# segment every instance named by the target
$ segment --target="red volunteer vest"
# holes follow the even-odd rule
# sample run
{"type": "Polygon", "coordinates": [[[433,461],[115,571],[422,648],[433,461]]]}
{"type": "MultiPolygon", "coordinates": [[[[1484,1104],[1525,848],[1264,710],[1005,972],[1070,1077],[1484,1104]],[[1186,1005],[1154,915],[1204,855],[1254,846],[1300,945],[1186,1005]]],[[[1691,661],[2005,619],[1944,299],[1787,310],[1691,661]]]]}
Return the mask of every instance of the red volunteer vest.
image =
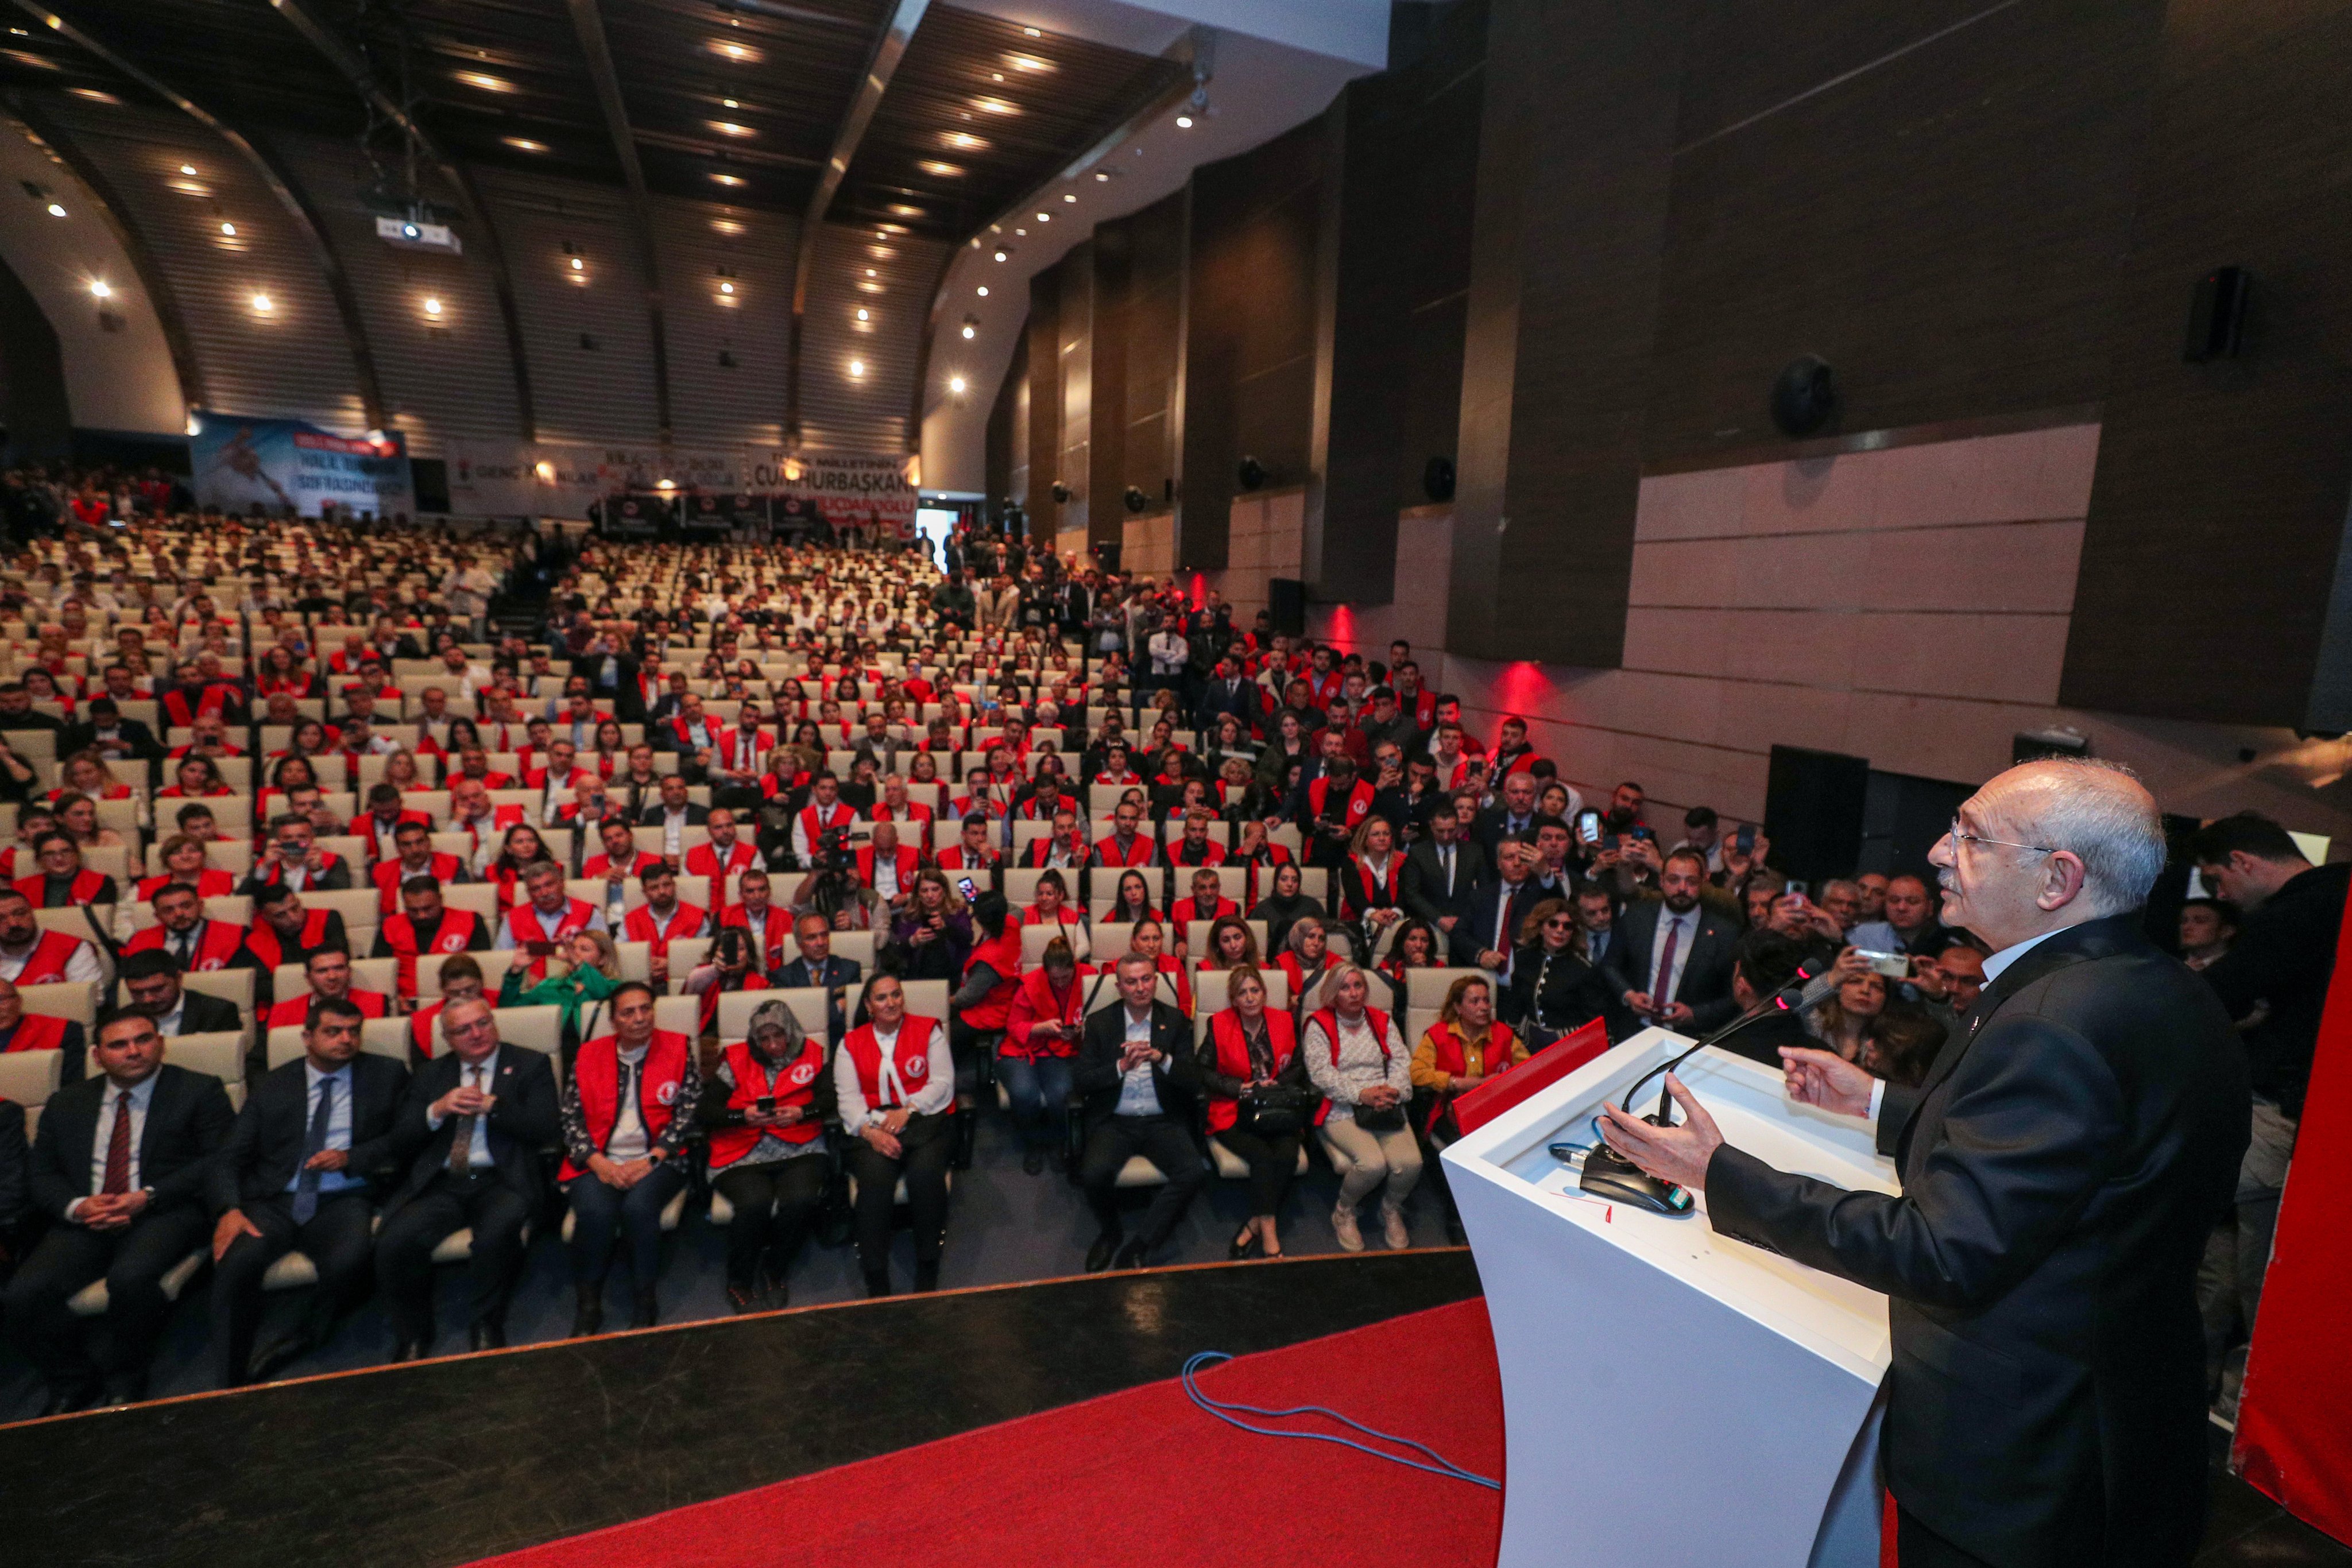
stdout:
{"type": "Polygon", "coordinates": [[[446,885],[457,880],[464,864],[457,855],[436,852],[430,854],[427,869],[420,873],[408,872],[398,859],[379,861],[373,869],[372,878],[380,894],[380,911],[389,916],[400,908],[399,893],[401,883],[412,875],[428,875],[437,883],[446,885]]]}
{"type": "MultiPolygon", "coordinates": [[[[216,971],[227,967],[246,943],[247,930],[226,922],[205,919],[197,924],[190,969],[194,971],[216,971]]],[[[167,948],[170,935],[159,924],[139,931],[122,945],[124,955],[167,948]]]]}
{"type": "MultiPolygon", "coordinates": [[[[929,1049],[933,1030],[940,1027],[936,1020],[908,1014],[902,1020],[892,1059],[898,1079],[909,1093],[918,1092],[929,1082],[929,1049]]],[[[893,1109],[901,1103],[894,1099],[886,1103],[880,1099],[880,1046],[871,1023],[851,1030],[840,1046],[850,1057],[868,1109],[893,1109]]]]}
{"type": "Polygon", "coordinates": [[[1013,996],[1019,988],[1023,943],[1020,930],[1009,925],[1000,936],[978,943],[968,956],[962,974],[967,979],[975,967],[985,965],[1005,977],[980,1001],[962,1009],[961,1017],[974,1030],[992,1030],[1005,1027],[1013,996]]]}
{"type": "MultiPolygon", "coordinates": [[[[638,1108],[649,1145],[658,1139],[670,1121],[692,1048],[688,1035],[656,1030],[638,1073],[638,1108]]],[[[616,1036],[606,1035],[581,1046],[572,1069],[583,1117],[591,1144],[601,1153],[617,1121],[620,1071],[616,1036]]],[[[565,1155],[559,1179],[569,1183],[585,1173],[565,1155]]]]}
{"type": "MultiPolygon", "coordinates": [[[[301,994],[276,1003],[271,1009],[267,1023],[268,1028],[305,1025],[313,994],[306,990],[301,994]]],[[[389,999],[385,995],[354,988],[347,993],[348,999],[370,1020],[389,1016],[389,999]]]]}
{"type": "MultiPolygon", "coordinates": [[[[1295,953],[1285,952],[1277,956],[1276,963],[1287,977],[1294,1003],[1303,996],[1310,977],[1306,972],[1302,963],[1295,953]]],[[[1339,960],[1327,949],[1324,961],[1318,967],[1317,975],[1335,966],[1339,960]]]]}
{"type": "Polygon", "coordinates": [[[378,930],[397,958],[397,988],[403,998],[414,999],[416,995],[416,965],[420,954],[448,955],[467,950],[479,926],[479,916],[472,911],[447,909],[429,939],[422,940],[414,922],[404,914],[388,915],[378,930]]]}
{"type": "Polygon", "coordinates": [[[62,982],[68,978],[67,965],[84,944],[79,939],[63,933],[45,930],[14,982],[19,988],[31,985],[62,982]]]}
{"type": "MultiPolygon", "coordinates": [[[[824,1046],[821,1039],[805,1039],[800,1055],[772,1071],[745,1040],[728,1046],[724,1058],[735,1085],[727,1108],[750,1112],[762,1097],[772,1096],[777,1109],[796,1104],[807,1112],[814,1104],[816,1082],[824,1066],[824,1046]]],[[[807,1144],[822,1133],[822,1123],[811,1114],[801,1121],[779,1130],[737,1125],[713,1129],[709,1135],[708,1166],[713,1173],[733,1164],[755,1149],[763,1136],[772,1134],[789,1144],[807,1144]]]]}
{"type": "MultiPolygon", "coordinates": [[[[1352,783],[1346,806],[1344,822],[1351,827],[1360,822],[1369,813],[1374,793],[1370,784],[1359,778],[1352,783]]],[[[1318,819],[1323,818],[1329,778],[1325,776],[1312,780],[1307,787],[1307,793],[1310,817],[1318,819]]]]}
{"type": "MultiPolygon", "coordinates": [[[[102,890],[106,879],[101,873],[85,869],[75,876],[70,894],[71,905],[85,905],[94,903],[102,890]]],[[[45,875],[37,875],[18,880],[14,885],[37,910],[43,907],[45,875]]]]}
{"type": "Polygon", "coordinates": [[[1376,877],[1369,864],[1360,857],[1349,856],[1349,867],[1357,888],[1360,890],[1360,908],[1390,907],[1395,904],[1403,856],[1391,852],[1387,877],[1376,877]]]}
{"type": "Polygon", "coordinates": [[[1179,931],[1184,930],[1192,921],[1213,921],[1227,915],[1238,915],[1240,907],[1232,900],[1218,898],[1209,909],[1201,909],[1194,899],[1189,896],[1172,905],[1170,912],[1170,923],[1179,931]]]}
{"type": "Polygon", "coordinates": [[[1078,964],[1066,992],[1056,992],[1045,969],[1038,967],[1022,977],[1008,1015],[1008,1033],[999,1053],[1024,1061],[1043,1057],[1068,1058],[1076,1054],[1077,1041],[1066,1040],[1035,1040],[1027,1027],[1034,1022],[1056,1022],[1070,1026],[1083,1022],[1083,1004],[1087,990],[1084,982],[1097,972],[1092,965],[1078,964]]]}
{"type": "Polygon", "coordinates": [[[11,1052],[42,1050],[62,1049],[67,1020],[37,1014],[22,1014],[18,1025],[1,1051],[11,1052]]]}
{"type": "MultiPolygon", "coordinates": [[[[902,893],[910,891],[912,880],[919,869],[920,855],[919,850],[909,845],[900,845],[896,852],[895,856],[898,889],[902,893]]],[[[855,858],[859,880],[869,888],[875,886],[876,850],[870,845],[856,851],[855,858]]]]}
{"type": "MultiPolygon", "coordinates": [[[[1218,1072],[1246,1082],[1251,1078],[1251,1066],[1245,1037],[1239,1018],[1228,1009],[1212,1016],[1210,1034],[1214,1046],[1218,1072]]],[[[1269,1007],[1264,1014],[1276,1076],[1286,1068],[1297,1049],[1297,1027],[1288,1013],[1269,1007]]],[[[1207,1130],[1213,1134],[1231,1129],[1238,1119],[1238,1101],[1212,1097],[1207,1101],[1207,1130]]]]}
{"type": "Polygon", "coordinates": [[[624,939],[633,942],[648,942],[657,951],[666,953],[669,943],[699,936],[704,926],[705,911],[680,902],[667,922],[659,922],[650,905],[641,905],[628,912],[624,922],[624,939]]]}
{"type": "MultiPolygon", "coordinates": [[[[1451,1076],[1459,1076],[1468,1071],[1466,1052],[1459,1024],[1433,1024],[1424,1037],[1433,1046],[1433,1067],[1451,1076]]],[[[1497,1020],[1490,1024],[1482,1058],[1485,1076],[1490,1079],[1512,1066],[1517,1040],[1509,1027],[1497,1020]]],[[[1436,1096],[1424,1122],[1424,1131],[1435,1125],[1445,1107],[1444,1096],[1436,1096]]]]}
{"type": "Polygon", "coordinates": [[[729,877],[761,865],[759,854],[753,846],[740,840],[730,848],[723,865],[714,847],[709,842],[696,845],[687,851],[682,862],[684,874],[703,876],[710,879],[713,905],[723,910],[730,904],[729,877]]]}
{"type": "MultiPolygon", "coordinates": [[[[761,913],[757,935],[763,958],[761,967],[771,970],[781,967],[783,962],[783,945],[793,927],[793,920],[788,911],[771,903],[761,913]]],[[[749,929],[751,925],[746,905],[737,904],[721,911],[719,925],[749,929]]]]}
{"type": "MultiPolygon", "coordinates": [[[[257,916],[254,924],[246,932],[246,945],[260,962],[266,974],[286,959],[282,944],[276,930],[257,916]]],[[[325,942],[330,912],[322,909],[307,910],[299,942],[305,954],[325,942]]]]}
{"type": "Polygon", "coordinates": [[[1155,845],[1149,834],[1139,832],[1129,846],[1122,852],[1115,834],[1097,841],[1095,847],[1097,855],[1105,865],[1119,868],[1142,868],[1151,865],[1155,845]]]}
{"type": "MultiPolygon", "coordinates": [[[[253,878],[267,885],[276,885],[282,881],[283,867],[278,863],[271,861],[266,867],[257,867],[253,878]]],[[[322,852],[320,879],[328,876],[342,862],[340,856],[322,852]]]]}
{"type": "MultiPolygon", "coordinates": [[[[1336,1068],[1340,1059],[1339,1028],[1335,1009],[1323,1008],[1311,1014],[1308,1021],[1321,1026],[1327,1037],[1332,1063],[1336,1068]]],[[[1387,1042],[1390,1019],[1388,1014],[1368,1007],[1364,1014],[1366,1025],[1380,1043],[1384,1063],[1390,1060],[1391,1053],[1387,1042]]],[[[1318,1125],[1329,1113],[1330,1102],[1327,1099],[1318,1112],[1316,1120],[1318,1125]]]]}

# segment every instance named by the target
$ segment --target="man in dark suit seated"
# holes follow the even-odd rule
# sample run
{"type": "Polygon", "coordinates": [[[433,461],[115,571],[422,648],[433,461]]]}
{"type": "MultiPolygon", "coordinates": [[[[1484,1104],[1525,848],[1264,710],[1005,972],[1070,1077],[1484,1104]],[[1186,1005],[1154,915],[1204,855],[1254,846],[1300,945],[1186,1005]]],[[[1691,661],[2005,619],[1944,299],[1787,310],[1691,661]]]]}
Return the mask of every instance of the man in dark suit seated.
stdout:
{"type": "Polygon", "coordinates": [[[441,1032],[453,1050],[416,1071],[400,1113],[394,1138],[408,1172],[388,1203],[376,1247],[377,1270],[394,1321],[395,1363],[426,1354],[434,1336],[431,1253],[446,1236],[471,1227],[469,1349],[503,1347],[506,1309],[524,1257],[527,1225],[547,1204],[547,1177],[540,1155],[561,1136],[554,1076],[545,1055],[500,1042],[493,1009],[485,999],[447,1002],[440,1014],[441,1032]]]}
{"type": "Polygon", "coordinates": [[[99,1074],[58,1091],[45,1104],[29,1170],[32,1198],[52,1225],[0,1299],[0,1312],[13,1338],[49,1385],[45,1416],[144,1398],[146,1368],[169,1312],[162,1278],[203,1245],[209,1224],[204,1192],[210,1161],[227,1138],[235,1114],[218,1079],[164,1063],[165,1040],[144,1014],[114,1009],[99,1020],[92,1053],[99,1074]],[[78,1291],[102,1278],[110,1302],[95,1361],[68,1303],[78,1291]]]}
{"type": "Polygon", "coordinates": [[[1410,915],[1433,926],[1450,948],[1457,927],[1472,909],[1475,888],[1493,878],[1489,863],[1478,845],[1465,841],[1460,819],[1451,810],[1439,810],[1429,819],[1429,834],[1408,850],[1400,883],[1400,901],[1410,915]]]}
{"type": "Polygon", "coordinates": [[[95,750],[111,760],[154,762],[165,756],[165,749],[144,722],[122,717],[112,697],[98,696],[86,705],[84,721],[68,727],[59,741],[61,758],[84,749],[95,750]]]}
{"type": "Polygon", "coordinates": [[[2227,1014],[2202,979],[2147,941],[2142,907],[2168,857],[2163,822],[2153,798],[2126,771],[2082,760],[2048,759],[2008,769],[1971,797],[1928,858],[1940,869],[1942,918],[1990,944],[1986,984],[1916,1090],[1877,1080],[1832,1052],[1794,1048],[1782,1053],[1792,1099],[1875,1124],[1876,1145],[1898,1167],[1900,1195],[1854,1191],[1779,1171],[1729,1145],[1700,1103],[1669,1076],[1685,1121],[1667,1129],[1609,1110],[1605,1137],[1653,1176],[1704,1191],[1714,1228],[1889,1295],[1893,1363],[1885,1381],[1885,1482],[1898,1505],[1898,1552],[1905,1568],[1965,1568],[1996,1563],[2112,1568],[2182,1568],[2199,1549],[2208,1490],[2204,1353],[2194,1284],[2206,1233],[2230,1203],[2249,1137],[2249,1070],[2227,1014]]]}
{"type": "Polygon", "coordinates": [[[341,1315],[359,1301],[368,1287],[373,1249],[373,1197],[396,1171],[392,1134],[409,1073],[398,1061],[360,1052],[363,1015],[348,1000],[322,998],[314,1003],[303,1032],[304,1057],[268,1071],[255,1086],[210,1176],[208,1200],[218,1215],[213,1232],[212,1349],[220,1386],[261,1381],[326,1343],[341,1315]],[[278,1257],[297,1249],[309,1257],[319,1275],[299,1328],[254,1353],[264,1274],[278,1257]]]}
{"type": "Polygon", "coordinates": [[[1531,875],[1537,854],[1533,845],[1515,839],[1504,841],[1496,847],[1495,873],[1470,888],[1467,911],[1450,934],[1449,946],[1454,966],[1486,967],[1508,981],[1520,923],[1540,896],[1531,875]]]}
{"type": "Polygon", "coordinates": [[[795,923],[795,939],[799,956],[772,973],[772,983],[779,988],[822,988],[828,991],[832,1038],[837,1041],[844,1035],[845,991],[863,983],[862,965],[856,961],[833,956],[830,952],[831,924],[823,915],[811,913],[802,915],[795,923]]]}
{"type": "Polygon", "coordinates": [[[1666,858],[1659,873],[1660,898],[1630,904],[1618,922],[1603,966],[1622,1003],[1643,1020],[1695,1036],[1727,1022],[1740,1010],[1732,991],[1733,957],[1739,929],[1733,923],[1700,904],[1700,891],[1707,876],[1705,857],[1693,851],[1677,851],[1666,858]]]}
{"type": "Polygon", "coordinates": [[[159,947],[131,954],[122,958],[119,971],[127,1007],[154,1020],[160,1032],[167,1039],[190,1034],[236,1031],[244,1027],[244,1017],[236,1002],[184,988],[182,967],[168,951],[159,947]]]}
{"type": "Polygon", "coordinates": [[[1192,1136],[1199,1097],[1190,1022],[1179,1009],[1155,999],[1159,973],[1153,957],[1129,953],[1115,967],[1121,1004],[1095,1011],[1085,1023],[1072,1085],[1082,1097],[1087,1134],[1078,1176],[1101,1229],[1086,1260],[1087,1271],[1140,1266],[1171,1235],[1209,1174],[1192,1136]],[[1142,1155],[1168,1178],[1153,1197],[1141,1235],[1123,1245],[1115,1180],[1129,1157],[1142,1155]]]}
{"type": "Polygon", "coordinates": [[[1255,682],[1243,674],[1229,655],[1219,659],[1213,673],[1204,685],[1194,718],[1195,727],[1204,734],[1213,734],[1216,719],[1228,713],[1239,718],[1247,728],[1256,728],[1264,718],[1261,692],[1255,682]]]}

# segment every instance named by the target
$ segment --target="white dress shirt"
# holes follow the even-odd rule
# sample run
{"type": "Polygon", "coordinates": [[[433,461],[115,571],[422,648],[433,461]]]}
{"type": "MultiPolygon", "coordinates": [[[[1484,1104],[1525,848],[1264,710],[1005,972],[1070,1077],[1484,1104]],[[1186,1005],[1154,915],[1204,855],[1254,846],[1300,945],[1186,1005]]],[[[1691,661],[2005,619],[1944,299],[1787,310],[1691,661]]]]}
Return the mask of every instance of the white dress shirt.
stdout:
{"type": "Polygon", "coordinates": [[[898,1105],[918,1114],[935,1114],[946,1109],[955,1096],[954,1066],[945,1026],[934,1024],[929,1043],[926,1079],[922,1086],[910,1093],[898,1073],[895,1057],[898,1031],[884,1034],[877,1025],[875,1034],[880,1060],[877,1080],[878,1097],[884,1104],[868,1106],[852,1054],[845,1050],[835,1052],[834,1071],[838,1106],[845,1131],[853,1136],[861,1134],[866,1126],[881,1121],[887,1108],[898,1105]]]}
{"type": "Polygon", "coordinates": [[[1700,911],[1696,907],[1678,915],[1661,904],[1660,915],[1643,977],[1643,985],[1654,988],[1651,991],[1654,1003],[1660,1008],[1675,999],[1697,930],[1700,911]],[[1659,965],[1670,930],[1676,933],[1672,967],[1663,982],[1657,979],[1659,965]]]}
{"type": "MultiPolygon", "coordinates": [[[[89,1193],[96,1196],[104,1190],[107,1164],[117,1114],[129,1113],[131,1120],[128,1191],[142,1191],[142,1151],[145,1121],[160,1073],[152,1073],[128,1091],[110,1082],[97,1120],[90,1165],[89,1193]]],[[[64,1217],[73,1220],[88,1198],[78,1198],[68,1206],[64,1217]]]]}
{"type": "MultiPolygon", "coordinates": [[[[102,978],[102,972],[92,944],[78,939],[76,948],[65,965],[65,977],[68,981],[77,983],[94,983],[102,978]]],[[[0,978],[14,982],[21,975],[41,939],[37,935],[34,941],[17,952],[0,946],[0,978]]]]}
{"type": "MultiPolygon", "coordinates": [[[[348,1152],[352,1147],[353,1125],[352,1092],[355,1075],[349,1062],[330,1073],[321,1071],[315,1063],[305,1059],[306,1104],[304,1125],[306,1141],[310,1122],[316,1117],[321,1087],[331,1082],[334,1096],[330,1112],[324,1148],[348,1152]]],[[[347,1170],[324,1170],[318,1173],[317,1190],[323,1194],[366,1185],[347,1170]]],[[[299,1161],[283,1190],[289,1193],[297,1191],[302,1173],[299,1161]]]]}
{"type": "MultiPolygon", "coordinates": [[[[491,1093],[496,1081],[499,1049],[495,1050],[479,1064],[460,1063],[458,1085],[477,1088],[486,1094],[491,1093]]],[[[468,1170],[494,1169],[495,1159],[490,1151],[487,1135],[487,1113],[480,1113],[468,1148],[468,1170]]],[[[428,1110],[426,1118],[428,1130],[436,1132],[446,1119],[428,1110]]]]}

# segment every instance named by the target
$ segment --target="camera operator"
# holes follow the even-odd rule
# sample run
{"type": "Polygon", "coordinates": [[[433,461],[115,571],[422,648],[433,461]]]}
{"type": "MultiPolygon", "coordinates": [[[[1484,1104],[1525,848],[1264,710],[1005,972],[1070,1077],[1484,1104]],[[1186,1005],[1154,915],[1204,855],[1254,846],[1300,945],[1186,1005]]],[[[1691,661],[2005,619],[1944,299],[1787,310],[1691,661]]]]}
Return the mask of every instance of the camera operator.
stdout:
{"type": "Polygon", "coordinates": [[[796,919],[806,913],[821,915],[836,930],[868,930],[887,920],[890,905],[859,881],[849,844],[848,827],[827,828],[819,833],[811,852],[812,868],[794,890],[788,910],[796,919]]]}

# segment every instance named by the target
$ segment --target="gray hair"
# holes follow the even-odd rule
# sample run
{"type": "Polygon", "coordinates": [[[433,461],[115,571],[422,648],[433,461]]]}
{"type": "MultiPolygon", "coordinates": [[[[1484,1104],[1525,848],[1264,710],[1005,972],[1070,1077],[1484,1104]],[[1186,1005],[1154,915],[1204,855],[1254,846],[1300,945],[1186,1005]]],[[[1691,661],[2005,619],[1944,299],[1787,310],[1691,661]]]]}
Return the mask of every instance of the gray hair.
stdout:
{"type": "Polygon", "coordinates": [[[1157,963],[1151,956],[1130,949],[1118,959],[1114,967],[1122,975],[1130,965],[1138,965],[1157,972],[1157,963]]]}
{"type": "Polygon", "coordinates": [[[755,1040],[766,1031],[774,1030],[782,1033],[787,1046],[799,1046],[805,1040],[804,1031],[796,1015],[788,1004],[779,999],[763,1003],[753,1011],[747,1027],[747,1037],[755,1040]]]}
{"type": "Polygon", "coordinates": [[[2084,867],[2084,896],[2102,917],[2143,906],[2168,856],[2161,815],[2154,799],[2131,768],[2098,759],[2053,758],[2038,760],[2017,770],[2035,774],[2035,794],[2003,810],[2003,819],[2022,842],[2067,851],[2080,858],[2084,867]]]}
{"type": "Polygon", "coordinates": [[[1304,937],[1310,933],[1322,934],[1328,937],[1328,929],[1319,917],[1310,915],[1302,915],[1296,919],[1286,935],[1285,950],[1296,955],[1300,952],[1304,937]]]}

